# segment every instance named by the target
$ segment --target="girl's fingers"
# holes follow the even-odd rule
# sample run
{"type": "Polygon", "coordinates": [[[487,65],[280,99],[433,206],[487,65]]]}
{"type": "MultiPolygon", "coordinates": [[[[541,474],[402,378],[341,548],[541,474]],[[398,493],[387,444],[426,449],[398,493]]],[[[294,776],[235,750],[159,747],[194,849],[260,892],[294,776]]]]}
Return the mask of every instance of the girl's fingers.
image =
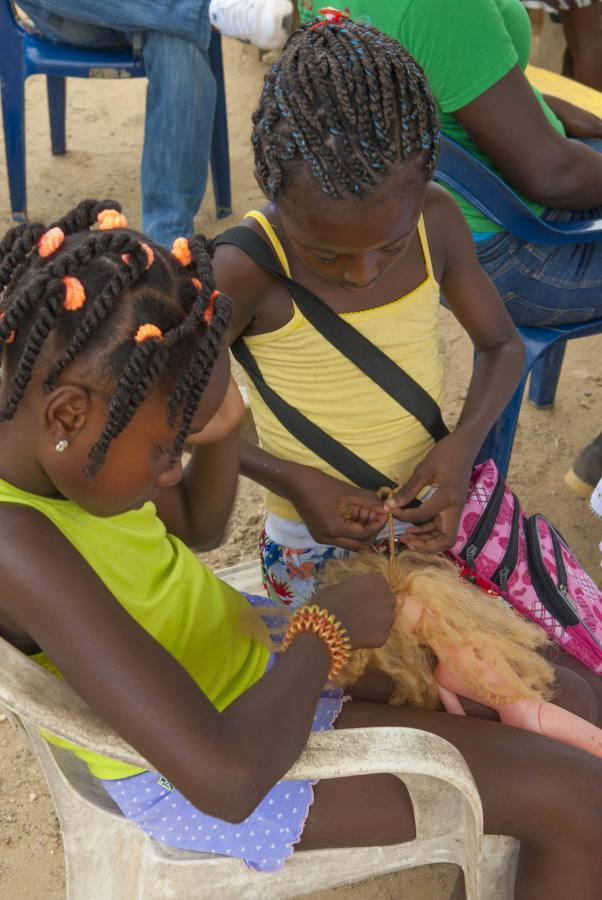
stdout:
{"type": "Polygon", "coordinates": [[[414,524],[423,524],[435,518],[449,504],[444,496],[441,496],[441,491],[437,490],[429,500],[425,501],[420,507],[404,508],[398,508],[393,513],[394,517],[400,521],[410,522],[414,524]]]}
{"type": "Polygon", "coordinates": [[[419,467],[395,495],[395,505],[400,508],[403,507],[416,498],[422,489],[431,483],[434,473],[423,470],[419,467]]]}

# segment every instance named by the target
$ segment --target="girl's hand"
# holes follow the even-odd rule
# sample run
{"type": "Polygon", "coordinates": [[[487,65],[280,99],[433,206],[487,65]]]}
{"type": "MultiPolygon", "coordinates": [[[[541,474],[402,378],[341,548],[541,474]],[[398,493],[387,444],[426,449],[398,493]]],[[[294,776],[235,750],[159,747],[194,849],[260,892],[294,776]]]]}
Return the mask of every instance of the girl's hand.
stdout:
{"type": "Polygon", "coordinates": [[[332,545],[356,551],[369,547],[386,522],[387,514],[384,504],[377,496],[369,491],[355,487],[309,467],[300,467],[300,476],[287,492],[287,498],[291,501],[316,542],[332,545]]]}
{"type": "Polygon", "coordinates": [[[393,510],[394,515],[399,521],[413,522],[413,526],[400,536],[400,540],[410,549],[437,553],[448,549],[455,543],[461,514],[466,501],[473,460],[472,451],[468,456],[460,433],[456,431],[439,442],[416,468],[409,480],[391,500],[386,501],[386,505],[393,510]],[[415,499],[422,489],[429,485],[436,488],[435,493],[418,508],[403,509],[411,500],[415,499]]]}
{"type": "Polygon", "coordinates": [[[315,596],[315,602],[335,615],[347,630],[354,649],[364,649],[380,647],[386,642],[395,620],[396,606],[396,598],[383,575],[379,573],[372,573],[356,577],[344,582],[321,589],[315,596]]]}
{"type": "Polygon", "coordinates": [[[222,440],[239,428],[245,409],[243,398],[234,379],[231,376],[223,402],[213,417],[204,426],[196,425],[193,419],[191,432],[188,436],[186,443],[190,445],[215,443],[222,440]]]}

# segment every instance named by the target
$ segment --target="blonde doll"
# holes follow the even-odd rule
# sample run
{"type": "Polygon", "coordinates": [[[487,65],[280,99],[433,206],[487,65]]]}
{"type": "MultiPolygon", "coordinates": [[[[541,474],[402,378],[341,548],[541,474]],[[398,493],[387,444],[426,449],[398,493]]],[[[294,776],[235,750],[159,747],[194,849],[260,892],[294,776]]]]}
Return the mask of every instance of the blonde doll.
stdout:
{"type": "Polygon", "coordinates": [[[602,730],[549,701],[554,691],[554,669],[538,651],[551,644],[543,630],[522,618],[498,598],[473,585],[460,576],[456,564],[445,557],[405,550],[388,558],[371,551],[342,560],[331,560],[325,568],[326,583],[337,583],[358,575],[382,571],[398,598],[398,611],[393,629],[385,645],[377,649],[353,651],[348,665],[340,677],[340,684],[347,686],[357,682],[367,668],[380,669],[390,676],[395,686],[389,703],[433,710],[440,700],[447,712],[466,715],[457,695],[473,699],[494,709],[503,723],[541,733],[581,748],[602,757],[602,730]]]}

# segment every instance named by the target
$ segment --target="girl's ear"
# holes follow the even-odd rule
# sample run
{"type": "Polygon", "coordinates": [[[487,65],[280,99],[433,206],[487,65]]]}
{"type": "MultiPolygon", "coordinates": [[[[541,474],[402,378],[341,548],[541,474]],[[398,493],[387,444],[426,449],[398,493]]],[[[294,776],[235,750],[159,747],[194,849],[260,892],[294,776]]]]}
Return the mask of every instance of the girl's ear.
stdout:
{"type": "Polygon", "coordinates": [[[92,401],[88,390],[78,385],[62,385],[53,389],[49,395],[43,407],[42,412],[43,419],[42,423],[44,430],[55,445],[62,441],[67,441],[70,445],[82,430],[86,427],[91,409],[92,401]]]}

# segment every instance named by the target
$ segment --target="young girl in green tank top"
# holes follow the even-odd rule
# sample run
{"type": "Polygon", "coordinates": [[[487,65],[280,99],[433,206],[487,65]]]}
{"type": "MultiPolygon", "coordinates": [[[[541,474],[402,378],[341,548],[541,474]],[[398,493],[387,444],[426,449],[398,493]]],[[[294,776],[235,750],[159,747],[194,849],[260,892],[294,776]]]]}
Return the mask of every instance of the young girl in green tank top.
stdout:
{"type": "MultiPolygon", "coordinates": [[[[473,463],[482,442],[513,393],[522,371],[523,345],[494,288],[477,261],[470,232],[453,198],[431,181],[437,159],[439,132],[435,105],[421,69],[396,41],[370,27],[330,13],[328,21],[303,26],[290,40],[267,77],[252,123],[256,178],[267,202],[262,212],[252,211],[243,223],[272,245],[285,272],[310,290],[403,369],[440,405],[443,389],[437,330],[440,293],[475,345],[476,361],[463,409],[452,433],[435,443],[423,425],[329,343],[303,316],[283,283],[260,268],[236,247],[220,244],[215,252],[216,281],[235,303],[229,339],[241,336],[268,385],[304,416],[401,487],[393,502],[401,541],[409,547],[437,552],[453,545],[473,463]],[[437,489],[418,511],[407,506],[428,487],[437,489]]],[[[295,606],[306,601],[315,589],[314,577],[325,559],[372,545],[384,525],[386,510],[374,493],[361,489],[292,436],[249,384],[251,402],[261,446],[243,443],[242,471],[267,488],[268,517],[262,543],[265,583],[273,597],[295,606]]]]}
{"type": "Polygon", "coordinates": [[[402,726],[427,729],[450,739],[466,757],[480,790],[487,832],[514,835],[522,842],[516,897],[595,899],[602,879],[601,761],[572,747],[509,728],[490,721],[388,706],[389,681],[358,684],[351,703],[323,687],[349,642],[354,649],[383,646],[393,624],[395,599],[382,576],[368,575],[323,590],[315,597],[320,609],[303,612],[321,630],[322,637],[291,621],[288,648],[276,658],[245,632],[239,618],[248,600],[207,572],[189,548],[204,549],[219,543],[233,500],[239,464],[240,395],[228,376],[228,359],[222,344],[230,313],[230,300],[217,293],[203,239],[175,242],[175,256],[128,227],[115,202],[86,201],[50,228],[31,222],[13,229],[0,243],[0,636],[59,675],[152,765],[147,771],[130,768],[70,744],[130,820],[165,844],[238,857],[262,872],[278,869],[294,849],[393,844],[414,838],[412,805],[402,784],[390,775],[336,779],[317,783],[281,780],[300,753],[312,728],[402,726]],[[180,453],[187,439],[192,455],[184,471],[180,453]]]}

